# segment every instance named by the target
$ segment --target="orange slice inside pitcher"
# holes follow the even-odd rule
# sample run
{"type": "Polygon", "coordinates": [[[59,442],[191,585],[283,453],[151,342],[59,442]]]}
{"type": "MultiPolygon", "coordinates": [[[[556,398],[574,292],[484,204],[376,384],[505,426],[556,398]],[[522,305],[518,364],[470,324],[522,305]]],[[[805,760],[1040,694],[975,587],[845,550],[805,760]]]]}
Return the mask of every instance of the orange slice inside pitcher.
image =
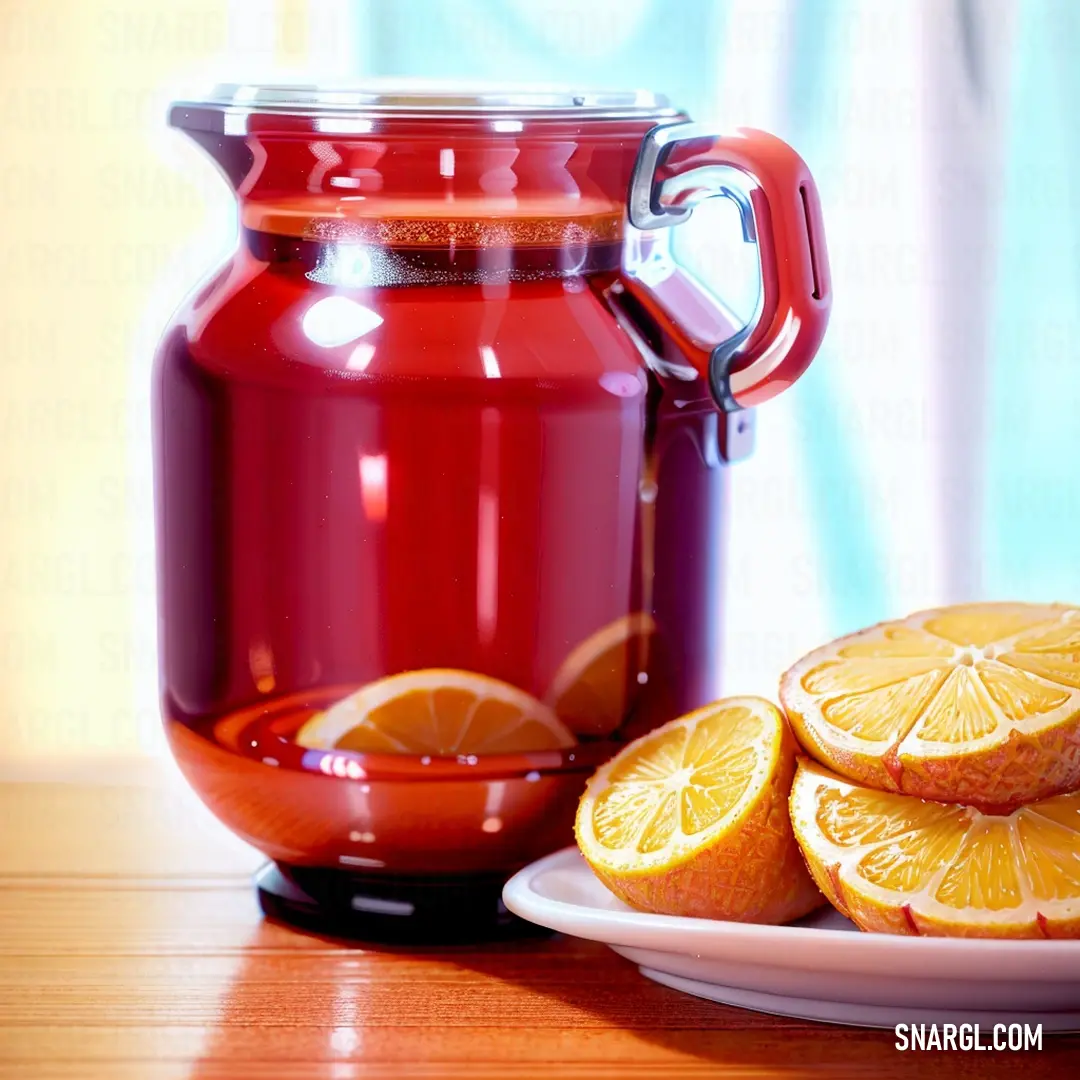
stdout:
{"type": "Polygon", "coordinates": [[[309,749],[335,749],[366,753],[412,754],[444,756],[518,753],[560,749],[575,745],[575,739],[550,708],[517,687],[481,674],[454,669],[423,669],[395,675],[373,682],[308,720],[294,737],[296,742],[309,749]]]}
{"type": "Polygon", "coordinates": [[[648,677],[649,648],[657,625],[650,614],[637,612],[619,618],[605,626],[576,646],[559,668],[544,699],[567,726],[579,736],[606,737],[618,729],[630,713],[648,677]]]}
{"type": "Polygon", "coordinates": [[[845,776],[881,789],[1007,812],[1021,804],[1080,787],[1080,610],[1057,605],[990,603],[937,609],[879,625],[827,644],[798,661],[783,677],[779,694],[796,734],[808,753],[845,776]]]}

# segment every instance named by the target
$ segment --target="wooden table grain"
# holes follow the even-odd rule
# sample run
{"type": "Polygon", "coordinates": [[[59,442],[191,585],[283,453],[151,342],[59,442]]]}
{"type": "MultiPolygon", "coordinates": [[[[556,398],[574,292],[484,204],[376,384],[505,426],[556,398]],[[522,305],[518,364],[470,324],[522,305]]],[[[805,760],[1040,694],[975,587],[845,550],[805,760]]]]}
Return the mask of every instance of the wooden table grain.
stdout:
{"type": "Polygon", "coordinates": [[[360,947],[307,935],[261,920],[248,878],[261,859],[215,823],[166,765],[136,761],[95,767],[92,781],[76,771],[60,782],[25,767],[0,765],[0,1076],[27,1080],[127,1080],[396,1077],[875,1077],[1058,1077],[1078,1074],[1080,1037],[1046,1037],[1041,1053],[900,1053],[891,1033],[804,1023],[723,1007],[678,994],[643,979],[633,966],[599,945],[563,938],[483,948],[407,950],[360,947]]]}

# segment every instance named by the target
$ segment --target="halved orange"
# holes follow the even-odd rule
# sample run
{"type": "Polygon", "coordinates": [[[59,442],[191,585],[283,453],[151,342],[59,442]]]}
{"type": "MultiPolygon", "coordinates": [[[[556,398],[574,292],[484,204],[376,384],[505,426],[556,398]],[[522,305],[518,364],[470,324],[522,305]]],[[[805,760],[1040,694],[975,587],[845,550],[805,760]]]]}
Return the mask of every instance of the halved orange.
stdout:
{"type": "Polygon", "coordinates": [[[606,737],[619,728],[630,712],[648,678],[649,647],[657,626],[652,616],[642,611],[619,617],[578,644],[562,664],[553,679],[545,699],[567,726],[579,736],[606,737]]]}
{"type": "Polygon", "coordinates": [[[359,752],[444,756],[517,753],[558,749],[575,745],[575,739],[550,709],[530,695],[512,685],[478,673],[454,669],[422,669],[390,676],[365,686],[307,721],[295,736],[295,742],[310,749],[338,749],[359,752]]]}
{"type": "Polygon", "coordinates": [[[756,922],[782,922],[799,917],[820,904],[823,899],[808,874],[792,832],[787,802],[795,766],[795,742],[778,708],[763,699],[746,697],[723,700],[676,719],[629,744],[591,778],[578,808],[575,830],[579,848],[598,877],[623,901],[640,910],[666,914],[756,922]]]}
{"type": "Polygon", "coordinates": [[[836,908],[865,930],[904,934],[992,937],[1080,937],[1080,792],[1058,796],[1022,807],[1007,816],[988,816],[971,807],[932,802],[854,784],[806,760],[799,764],[790,799],[794,831],[816,882],[836,908]]]}
{"type": "Polygon", "coordinates": [[[800,660],[782,678],[779,698],[806,752],[845,776],[881,789],[1007,812],[1021,804],[1080,787],[1080,610],[1059,605],[988,603],[936,609],[876,626],[825,645],[800,660]]]}

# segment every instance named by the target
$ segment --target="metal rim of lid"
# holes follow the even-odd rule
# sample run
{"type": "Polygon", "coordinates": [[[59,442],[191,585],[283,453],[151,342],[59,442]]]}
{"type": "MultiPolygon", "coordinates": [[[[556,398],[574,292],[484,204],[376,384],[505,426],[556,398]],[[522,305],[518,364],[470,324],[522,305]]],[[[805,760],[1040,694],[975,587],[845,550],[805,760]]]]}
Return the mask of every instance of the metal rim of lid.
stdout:
{"type": "Polygon", "coordinates": [[[219,84],[201,98],[173,102],[170,112],[171,123],[179,128],[222,128],[212,118],[257,115],[308,118],[355,116],[376,118],[455,119],[558,119],[562,120],[661,119],[681,115],[664,96],[645,90],[622,91],[521,84],[462,84],[427,82],[420,80],[375,80],[359,84],[336,86],[332,84],[219,84]]]}

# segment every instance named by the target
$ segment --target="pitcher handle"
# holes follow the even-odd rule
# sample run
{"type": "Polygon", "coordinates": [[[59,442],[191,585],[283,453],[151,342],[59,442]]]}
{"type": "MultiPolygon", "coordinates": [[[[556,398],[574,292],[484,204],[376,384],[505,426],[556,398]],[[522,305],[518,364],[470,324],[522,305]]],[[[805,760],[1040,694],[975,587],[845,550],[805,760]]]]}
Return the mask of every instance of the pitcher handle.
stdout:
{"type": "Polygon", "coordinates": [[[831,304],[830,276],[818,192],[806,164],[783,140],[762,131],[744,128],[723,137],[696,123],[678,123],[655,127],[644,137],[631,181],[628,202],[629,224],[646,233],[686,221],[697,203],[708,197],[728,197],[740,208],[744,239],[757,244],[761,281],[758,309],[748,324],[721,342],[685,309],[701,304],[679,305],[676,292],[657,287],[656,275],[625,270],[622,283],[671,338],[688,363],[709,382],[715,400],[726,412],[762,403],[793,383],[807,369],[824,336],[831,304]]]}

